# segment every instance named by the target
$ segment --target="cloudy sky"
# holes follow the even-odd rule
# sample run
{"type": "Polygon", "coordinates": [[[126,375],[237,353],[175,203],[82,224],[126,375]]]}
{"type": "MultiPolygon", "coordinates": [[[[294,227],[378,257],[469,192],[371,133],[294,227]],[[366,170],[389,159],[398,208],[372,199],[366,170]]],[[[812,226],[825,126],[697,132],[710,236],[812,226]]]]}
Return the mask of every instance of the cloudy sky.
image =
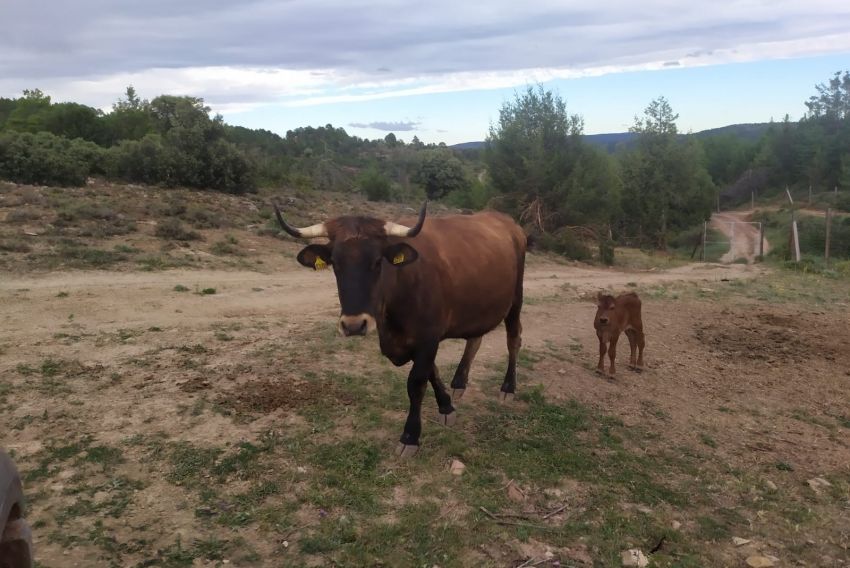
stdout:
{"type": "Polygon", "coordinates": [[[501,104],[526,85],[539,82],[565,97],[570,111],[584,115],[587,133],[624,131],[652,98],[665,94],[679,113],[681,130],[698,130],[733,123],[780,119],[786,113],[797,119],[804,111],[803,101],[836,70],[850,69],[850,2],[838,0],[740,0],[728,1],[630,0],[598,1],[546,0],[470,2],[449,1],[217,0],[0,0],[0,96],[17,96],[23,88],[40,88],[57,100],[72,100],[107,109],[130,83],[147,99],[163,93],[199,95],[229,122],[281,132],[300,126],[333,124],[357,135],[375,139],[393,130],[400,138],[452,143],[483,139],[501,104]]]}

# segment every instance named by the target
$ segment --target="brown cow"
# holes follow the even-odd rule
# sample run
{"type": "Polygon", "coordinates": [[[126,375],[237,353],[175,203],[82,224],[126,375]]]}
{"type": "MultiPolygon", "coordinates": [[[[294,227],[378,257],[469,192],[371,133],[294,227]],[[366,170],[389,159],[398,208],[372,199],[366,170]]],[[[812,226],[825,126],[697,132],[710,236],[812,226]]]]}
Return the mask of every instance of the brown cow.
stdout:
{"type": "Polygon", "coordinates": [[[24,499],[20,477],[16,468],[10,457],[0,448],[0,568],[30,568],[32,564],[32,536],[30,528],[24,517],[24,499]]]}
{"type": "Polygon", "coordinates": [[[604,374],[604,358],[607,349],[610,360],[610,376],[615,377],[615,362],[617,342],[622,331],[628,338],[631,350],[629,368],[640,373],[644,367],[643,354],[645,343],[641,313],[641,302],[637,294],[632,292],[622,294],[617,297],[600,293],[597,297],[597,308],[594,324],[599,342],[599,358],[597,368],[598,372],[604,374]],[[639,352],[636,359],[636,348],[639,352]]]}
{"type": "Polygon", "coordinates": [[[508,216],[493,211],[426,219],[426,204],[422,208],[413,228],[369,217],[342,216],[301,230],[286,224],[275,204],[275,211],[281,227],[291,235],[301,238],[328,237],[329,243],[307,245],[296,258],[304,266],[316,269],[333,266],[341,308],[339,330],[344,336],[363,335],[377,328],[381,351],[394,365],[400,366],[412,361],[407,387],[410,405],[398,452],[403,457],[413,456],[418,450],[421,427],[421,405],[428,381],[433,386],[442,424],[451,426],[457,419],[451,398],[439,377],[435,360],[440,341],[449,338],[466,339],[466,346],[451,383],[454,397],[459,400],[466,387],[469,370],[484,335],[505,321],[509,359],[500,397],[505,401],[515,394],[517,354],[521,343],[520,313],[523,297],[523,278],[527,239],[521,228],[508,216]]]}

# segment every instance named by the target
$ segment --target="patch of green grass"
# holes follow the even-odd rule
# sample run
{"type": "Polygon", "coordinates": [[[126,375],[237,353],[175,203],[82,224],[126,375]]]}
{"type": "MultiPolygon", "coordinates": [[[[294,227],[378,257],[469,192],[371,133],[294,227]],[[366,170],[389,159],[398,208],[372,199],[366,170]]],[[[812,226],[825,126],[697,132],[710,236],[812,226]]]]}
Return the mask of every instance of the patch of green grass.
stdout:
{"type": "Polygon", "coordinates": [[[62,291],[58,293],[56,297],[59,298],[65,298],[69,296],[68,292],[62,291]]]}
{"type": "Polygon", "coordinates": [[[780,461],[775,464],[776,469],[780,471],[786,471],[790,472],[794,470],[793,466],[784,461],[780,461]]]}
{"type": "Polygon", "coordinates": [[[340,441],[332,444],[321,444],[311,449],[309,458],[317,471],[317,475],[311,484],[309,494],[310,501],[323,508],[338,507],[350,510],[376,513],[380,508],[380,501],[382,490],[395,484],[395,477],[391,475],[383,475],[379,466],[384,455],[384,448],[376,442],[366,439],[340,441]]]}
{"type": "Polygon", "coordinates": [[[717,442],[710,436],[704,433],[700,433],[700,438],[701,442],[707,446],[713,448],[717,448],[717,442]]]}
{"type": "Polygon", "coordinates": [[[189,288],[180,284],[174,286],[173,291],[178,292],[186,292],[190,290],[189,288]]]}
{"type": "Polygon", "coordinates": [[[217,292],[215,288],[214,288],[208,287],[210,288],[204,288],[197,292],[200,295],[213,295],[217,292]]]}
{"type": "Polygon", "coordinates": [[[660,455],[651,456],[633,453],[623,447],[623,440],[639,441],[639,432],[634,428],[626,428],[616,420],[599,416],[575,400],[562,404],[547,403],[538,389],[525,393],[521,398],[529,403],[527,409],[512,409],[493,405],[491,414],[476,418],[477,444],[467,457],[469,467],[495,471],[502,470],[508,478],[544,485],[555,484],[565,476],[581,481],[605,484],[612,491],[628,491],[633,499],[651,504],[663,501],[670,503],[683,503],[686,497],[661,481],[674,462],[672,457],[660,455]]]}

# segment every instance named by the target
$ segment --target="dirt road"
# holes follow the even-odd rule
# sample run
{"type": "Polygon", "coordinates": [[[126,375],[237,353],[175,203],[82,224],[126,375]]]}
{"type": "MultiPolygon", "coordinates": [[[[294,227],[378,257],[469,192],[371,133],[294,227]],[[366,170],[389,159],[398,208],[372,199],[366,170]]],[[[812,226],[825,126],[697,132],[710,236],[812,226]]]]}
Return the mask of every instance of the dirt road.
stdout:
{"type": "MultiPolygon", "coordinates": [[[[282,317],[312,320],[317,317],[325,320],[339,309],[332,271],[317,273],[294,266],[281,272],[266,274],[251,271],[175,270],[157,273],[137,272],[124,273],[88,271],[55,273],[9,277],[0,281],[0,320],[4,329],[20,330],[14,335],[25,342],[54,329],[62,321],[105,331],[151,325],[198,326],[229,317],[282,317]],[[213,287],[216,294],[203,295],[196,292],[213,287]],[[178,284],[189,289],[184,292],[173,291],[178,284]]],[[[599,268],[578,268],[535,259],[526,272],[525,285],[527,298],[554,293],[567,283],[581,292],[592,292],[602,289],[621,289],[628,283],[647,285],[680,281],[718,281],[722,279],[752,278],[762,273],[761,269],[737,265],[726,266],[695,264],[672,269],[625,272],[599,268]]]]}
{"type": "MultiPolygon", "coordinates": [[[[711,226],[725,235],[730,241],[730,250],[720,258],[722,263],[731,263],[740,258],[745,258],[751,265],[760,254],[759,239],[760,233],[757,225],[748,224],[751,214],[750,212],[729,211],[731,212],[717,213],[713,214],[711,220],[711,226]]],[[[770,247],[766,238],[764,242],[763,254],[768,254],[770,247]]]]}

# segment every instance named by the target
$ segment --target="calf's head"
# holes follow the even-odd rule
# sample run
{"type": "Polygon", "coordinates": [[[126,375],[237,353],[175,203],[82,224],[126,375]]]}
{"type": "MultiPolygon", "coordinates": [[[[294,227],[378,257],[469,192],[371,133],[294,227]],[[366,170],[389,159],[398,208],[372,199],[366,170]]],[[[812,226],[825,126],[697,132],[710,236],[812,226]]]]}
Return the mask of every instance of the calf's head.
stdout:
{"type": "Polygon", "coordinates": [[[318,270],[331,266],[335,274],[341,309],[338,329],[343,336],[363,335],[375,329],[380,296],[379,283],[383,271],[400,269],[417,260],[418,252],[410,244],[403,242],[389,243],[390,236],[408,238],[414,237],[421,231],[426,215],[427,202],[421,208],[417,223],[413,228],[391,222],[368,217],[343,216],[304,228],[291,227],[283,218],[276,204],[274,206],[276,216],[282,229],[296,238],[311,238],[326,237],[330,241],[326,244],[310,244],[299,252],[297,259],[303,266],[318,270]]]}
{"type": "Polygon", "coordinates": [[[597,296],[597,310],[594,322],[595,328],[603,327],[608,325],[613,317],[615,306],[615,298],[611,295],[603,294],[600,292],[597,296]]]}

